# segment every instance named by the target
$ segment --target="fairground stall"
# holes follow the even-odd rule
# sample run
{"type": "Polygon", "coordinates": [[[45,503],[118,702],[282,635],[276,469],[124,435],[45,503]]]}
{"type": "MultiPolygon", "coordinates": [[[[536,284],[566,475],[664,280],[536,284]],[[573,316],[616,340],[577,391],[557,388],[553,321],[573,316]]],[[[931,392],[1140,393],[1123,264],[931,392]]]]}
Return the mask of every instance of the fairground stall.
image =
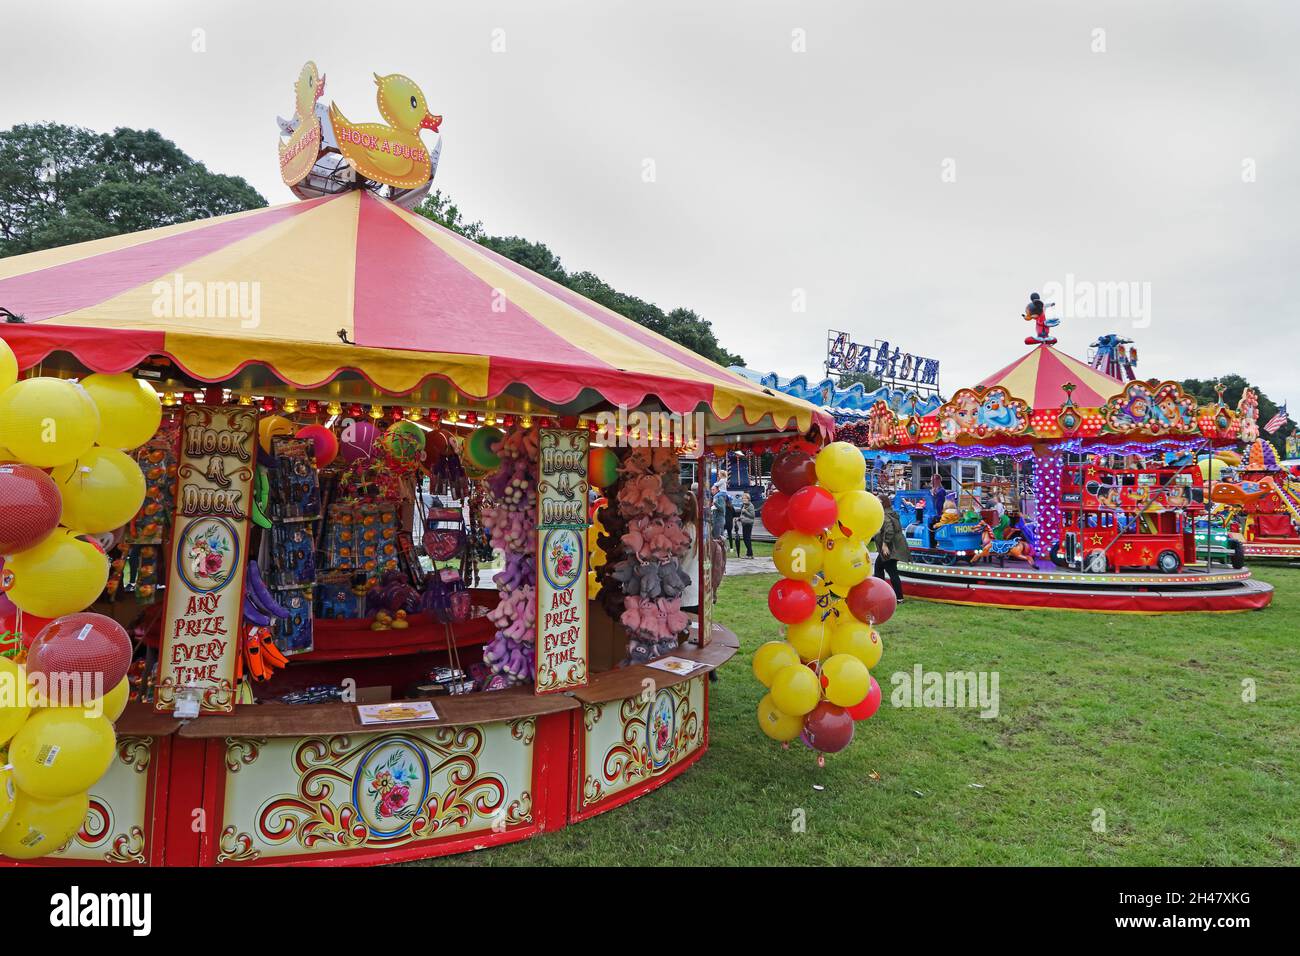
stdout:
{"type": "Polygon", "coordinates": [[[960,389],[931,415],[900,416],[878,403],[856,438],[861,445],[936,459],[1008,458],[1017,464],[1006,495],[968,497],[899,491],[895,501],[912,546],[912,560],[899,566],[907,596],[954,603],[1114,612],[1217,611],[1258,609],[1271,602],[1272,587],[1253,579],[1246,568],[1197,563],[1195,529],[1210,496],[1198,467],[1165,468],[1152,458],[1167,452],[1205,456],[1238,440],[1239,415],[1221,402],[1203,408],[1175,382],[1120,381],[1062,352],[1044,335],[1027,340],[1031,350],[972,387],[960,389]],[[1021,495],[1022,482],[1032,493],[1021,495]]]}
{"type": "MultiPolygon", "coordinates": [[[[0,708],[0,745],[8,741],[18,805],[0,808],[0,850],[10,859],[129,865],[369,864],[445,854],[522,839],[612,809],[668,781],[702,756],[709,743],[709,673],[734,655],[737,639],[711,619],[717,584],[703,492],[680,483],[680,458],[829,434],[830,420],[805,402],[762,388],[401,206],[411,186],[377,168],[364,175],[322,175],[332,147],[321,144],[321,80],[308,63],[281,169],[311,151],[296,186],[320,179],[315,199],[0,260],[0,305],[14,317],[0,327],[0,407],[0,510],[23,535],[5,534],[4,667],[33,679],[85,635],[122,669],[105,678],[116,695],[89,724],[45,726],[55,709],[0,708]],[[63,733],[69,754],[57,779],[41,766],[63,733]],[[38,434],[55,417],[62,443],[49,455],[38,434]]],[[[381,112],[396,124],[436,130],[420,92],[405,77],[377,77],[381,112]]],[[[382,151],[387,139],[353,131],[334,107],[331,140],[382,151]]]]}

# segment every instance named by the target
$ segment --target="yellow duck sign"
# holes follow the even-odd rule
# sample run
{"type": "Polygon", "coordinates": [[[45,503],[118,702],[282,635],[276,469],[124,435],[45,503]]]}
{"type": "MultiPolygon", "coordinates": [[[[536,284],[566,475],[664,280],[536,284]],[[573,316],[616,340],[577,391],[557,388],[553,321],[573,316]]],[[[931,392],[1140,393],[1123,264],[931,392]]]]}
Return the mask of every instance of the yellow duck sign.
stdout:
{"type": "Polygon", "coordinates": [[[293,186],[309,174],[319,155],[321,147],[321,124],[316,112],[316,102],[324,92],[325,77],[320,74],[314,62],[308,61],[302,68],[294,86],[295,111],[291,119],[276,118],[282,135],[289,138],[279,144],[279,160],[282,177],[286,185],[293,186]]]}
{"type": "Polygon", "coordinates": [[[337,148],[359,176],[399,189],[417,188],[430,180],[432,172],[431,156],[419,137],[422,130],[438,132],[443,117],[430,113],[424,94],[413,80],[401,74],[375,75],[377,106],[385,123],[353,123],[346,118],[335,103],[331,103],[328,114],[337,148]]]}

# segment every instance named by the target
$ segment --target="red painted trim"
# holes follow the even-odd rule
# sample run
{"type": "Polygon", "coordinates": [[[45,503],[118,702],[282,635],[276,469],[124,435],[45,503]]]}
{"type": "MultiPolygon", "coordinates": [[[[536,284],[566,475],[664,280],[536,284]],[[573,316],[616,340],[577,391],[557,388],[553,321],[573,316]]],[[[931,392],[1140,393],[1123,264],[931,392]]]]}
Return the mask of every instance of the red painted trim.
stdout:
{"type": "Polygon", "coordinates": [[[209,791],[205,772],[206,741],[173,735],[171,742],[171,759],[166,778],[167,782],[163,855],[165,866],[193,866],[199,864],[201,849],[205,839],[214,827],[217,816],[207,798],[209,791]],[[206,815],[203,832],[196,832],[194,811],[202,808],[206,815]]]}
{"type": "Polygon", "coordinates": [[[1087,612],[1133,613],[1202,612],[1227,612],[1257,610],[1271,603],[1273,590],[1271,586],[1256,582],[1254,587],[1222,590],[1164,592],[1077,591],[956,584],[941,584],[904,579],[904,594],[909,598],[942,602],[1004,607],[1052,609],[1087,612]]]}

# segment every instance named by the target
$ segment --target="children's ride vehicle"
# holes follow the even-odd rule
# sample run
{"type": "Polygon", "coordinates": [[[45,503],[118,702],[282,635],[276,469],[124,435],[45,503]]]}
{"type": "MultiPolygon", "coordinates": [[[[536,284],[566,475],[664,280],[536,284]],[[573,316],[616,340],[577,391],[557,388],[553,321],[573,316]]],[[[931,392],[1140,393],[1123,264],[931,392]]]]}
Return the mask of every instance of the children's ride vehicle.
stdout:
{"type": "Polygon", "coordinates": [[[893,504],[900,517],[914,562],[920,564],[954,565],[960,561],[969,562],[997,552],[997,547],[989,548],[986,533],[999,520],[991,512],[987,515],[975,513],[959,514],[954,507],[947,508],[944,515],[936,514],[929,491],[899,491],[894,494],[893,504]]]}
{"type": "Polygon", "coordinates": [[[1061,483],[1062,535],[1053,555],[1057,564],[1092,573],[1144,570],[1176,573],[1195,560],[1196,548],[1193,531],[1194,516],[1205,514],[1204,490],[1199,472],[1192,468],[1157,467],[1134,469],[1111,469],[1089,464],[1064,468],[1061,483]]]}

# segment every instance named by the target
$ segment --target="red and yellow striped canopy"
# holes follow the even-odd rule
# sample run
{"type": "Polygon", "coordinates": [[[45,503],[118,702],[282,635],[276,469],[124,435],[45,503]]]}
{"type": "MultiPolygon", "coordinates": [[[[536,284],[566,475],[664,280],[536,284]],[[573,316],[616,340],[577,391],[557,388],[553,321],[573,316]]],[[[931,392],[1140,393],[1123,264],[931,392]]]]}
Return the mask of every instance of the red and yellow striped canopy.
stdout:
{"type": "Polygon", "coordinates": [[[1069,383],[1076,385],[1072,395],[1075,404],[1082,407],[1098,407],[1123,390],[1123,383],[1048,345],[1042,344],[1012,363],[981,381],[977,387],[1003,386],[1013,396],[1027,402],[1033,409],[1049,409],[1062,406],[1067,398],[1062,386],[1069,383]]]}
{"type": "Polygon", "coordinates": [[[85,243],[0,260],[0,306],[25,317],[25,324],[0,324],[0,332],[27,369],[62,350],[93,371],[123,371],[162,355],[199,382],[231,384],[273,378],[301,390],[320,390],[341,379],[405,400],[436,402],[457,392],[455,400],[530,399],[572,413],[605,402],[632,407],[656,400],[675,413],[706,412],[727,431],[749,430],[769,415],[767,427],[808,429],[816,420],[829,433],[831,418],[804,401],[758,386],[639,325],[412,212],[361,190],[85,243]]]}

